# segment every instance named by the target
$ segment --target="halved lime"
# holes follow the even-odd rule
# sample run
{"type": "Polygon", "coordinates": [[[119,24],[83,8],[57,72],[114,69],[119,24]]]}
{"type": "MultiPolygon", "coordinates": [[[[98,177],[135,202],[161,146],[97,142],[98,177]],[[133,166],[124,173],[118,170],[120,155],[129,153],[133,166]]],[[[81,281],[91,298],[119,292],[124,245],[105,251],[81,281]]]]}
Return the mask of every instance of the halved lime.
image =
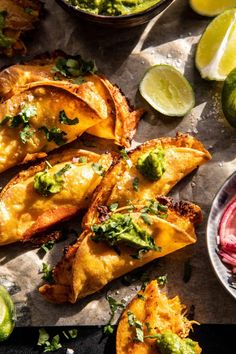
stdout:
{"type": "Polygon", "coordinates": [[[161,113],[168,116],[183,116],[189,112],[193,107],[195,103],[195,98],[193,90],[191,86],[187,80],[178,70],[173,67],[169,65],[156,65],[147,70],[140,84],[139,89],[141,94],[146,101],[155,109],[161,113]]]}
{"type": "Polygon", "coordinates": [[[213,20],[208,26],[201,38],[198,45],[195,59],[197,67],[202,77],[211,80],[223,81],[229,73],[236,65],[236,9],[232,9],[224,12],[213,20]]]}
{"type": "Polygon", "coordinates": [[[9,294],[5,287],[1,286],[0,287],[0,342],[5,340],[9,337],[13,330],[15,323],[15,307],[10,295],[9,294]]]}
{"type": "Polygon", "coordinates": [[[234,127],[236,128],[236,69],[235,67],[230,73],[225,80],[222,92],[222,107],[225,117],[230,124],[234,127]]]}
{"type": "Polygon", "coordinates": [[[215,16],[223,12],[228,9],[235,7],[236,7],[236,1],[234,0],[190,0],[190,5],[195,12],[201,15],[206,16],[215,16]]]}

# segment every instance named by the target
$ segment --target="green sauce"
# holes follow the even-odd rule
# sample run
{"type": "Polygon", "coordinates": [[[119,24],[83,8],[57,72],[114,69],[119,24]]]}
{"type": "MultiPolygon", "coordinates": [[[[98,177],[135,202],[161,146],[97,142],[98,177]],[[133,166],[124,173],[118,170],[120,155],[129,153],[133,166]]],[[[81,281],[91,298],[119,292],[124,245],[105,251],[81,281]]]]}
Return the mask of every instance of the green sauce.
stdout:
{"type": "Polygon", "coordinates": [[[168,332],[161,334],[157,335],[157,343],[158,349],[160,352],[160,354],[197,354],[198,352],[198,347],[199,349],[198,343],[188,338],[184,339],[182,339],[177,335],[173,333],[169,332],[168,332]]]}
{"type": "Polygon", "coordinates": [[[136,166],[139,171],[143,176],[152,181],[156,181],[157,180],[162,176],[165,171],[165,155],[163,150],[161,149],[156,149],[148,153],[144,154],[140,157],[139,158],[136,166]]]}
{"type": "Polygon", "coordinates": [[[66,0],[68,3],[76,8],[95,14],[99,15],[112,16],[126,15],[138,12],[145,10],[161,1],[159,0],[89,0],[66,0]]]}

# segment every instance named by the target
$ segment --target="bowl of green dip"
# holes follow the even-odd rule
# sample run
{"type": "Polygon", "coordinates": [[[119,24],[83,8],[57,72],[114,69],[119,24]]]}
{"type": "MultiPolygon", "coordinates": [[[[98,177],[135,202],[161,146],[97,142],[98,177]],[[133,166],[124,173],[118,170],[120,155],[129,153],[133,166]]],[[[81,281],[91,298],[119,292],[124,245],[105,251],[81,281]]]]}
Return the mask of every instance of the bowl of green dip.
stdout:
{"type": "Polygon", "coordinates": [[[159,14],[175,0],[56,0],[58,4],[62,6],[66,10],[83,20],[109,27],[117,28],[137,26],[146,23],[155,16],[159,14]]]}

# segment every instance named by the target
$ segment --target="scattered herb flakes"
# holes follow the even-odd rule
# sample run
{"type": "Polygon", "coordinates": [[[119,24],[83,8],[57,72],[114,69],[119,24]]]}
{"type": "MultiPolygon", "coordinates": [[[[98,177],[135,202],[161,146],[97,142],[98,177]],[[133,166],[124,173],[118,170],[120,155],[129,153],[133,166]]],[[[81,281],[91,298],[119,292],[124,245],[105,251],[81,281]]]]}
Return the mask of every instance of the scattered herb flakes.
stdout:
{"type": "Polygon", "coordinates": [[[63,175],[72,167],[71,164],[64,164],[66,165],[57,172],[55,174],[56,177],[61,177],[63,175]]]}
{"type": "Polygon", "coordinates": [[[34,129],[28,124],[26,124],[23,129],[24,130],[21,130],[19,134],[20,136],[21,141],[25,144],[29,140],[34,136],[35,130],[36,129],[34,129]]]}
{"type": "Polygon", "coordinates": [[[190,281],[192,274],[192,266],[190,262],[190,259],[188,259],[184,264],[184,269],[183,280],[186,284],[187,283],[190,281]]]}
{"type": "Polygon", "coordinates": [[[42,346],[46,344],[44,343],[47,343],[50,337],[46,330],[44,328],[40,328],[39,331],[39,335],[37,344],[38,346],[42,346]]]}
{"type": "Polygon", "coordinates": [[[55,245],[55,241],[53,240],[49,240],[48,242],[43,244],[40,248],[40,250],[44,251],[46,253],[50,251],[53,247],[55,245]]]}
{"type": "Polygon", "coordinates": [[[162,287],[163,287],[167,284],[168,280],[167,278],[167,274],[166,274],[162,276],[158,276],[157,279],[158,284],[162,287]]]}
{"type": "Polygon", "coordinates": [[[63,110],[59,112],[59,119],[60,123],[67,125],[75,125],[79,123],[79,119],[78,118],[70,119],[66,114],[64,110],[63,110]]]}
{"type": "Polygon", "coordinates": [[[145,325],[147,329],[147,332],[150,333],[152,329],[152,327],[151,327],[149,322],[145,322],[145,325]]]}
{"type": "Polygon", "coordinates": [[[95,173],[101,176],[104,176],[105,172],[102,165],[98,163],[94,163],[93,162],[92,167],[95,173]]]}
{"type": "Polygon", "coordinates": [[[107,300],[109,304],[110,308],[110,317],[109,321],[106,326],[105,326],[103,330],[104,334],[108,334],[108,335],[113,333],[114,329],[113,325],[111,325],[111,323],[113,319],[118,308],[124,309],[125,307],[125,305],[123,303],[119,302],[110,296],[107,296],[107,300]]]}
{"type": "Polygon", "coordinates": [[[0,126],[4,126],[8,121],[12,119],[12,116],[7,115],[7,117],[6,115],[0,123],[0,126]]]}
{"type": "Polygon", "coordinates": [[[120,152],[120,153],[124,160],[128,160],[129,158],[127,151],[125,149],[121,149],[120,152]]]}
{"type": "Polygon", "coordinates": [[[112,213],[114,211],[118,208],[119,204],[117,203],[112,203],[109,207],[109,209],[112,213]]]}
{"type": "Polygon", "coordinates": [[[73,339],[77,338],[78,334],[78,330],[76,329],[70,329],[72,330],[68,330],[68,332],[71,338],[73,339]]]}
{"type": "Polygon", "coordinates": [[[139,178],[137,177],[136,176],[133,180],[132,186],[133,186],[134,191],[138,192],[139,188],[139,178]]]}
{"type": "Polygon", "coordinates": [[[142,208],[141,212],[144,213],[149,213],[157,216],[163,218],[167,218],[168,214],[168,207],[163,205],[159,203],[155,200],[150,200],[148,205],[143,208],[142,208]]]}
{"type": "Polygon", "coordinates": [[[128,322],[130,326],[135,328],[135,336],[133,340],[133,341],[138,342],[143,342],[144,340],[143,327],[142,323],[138,320],[137,320],[135,315],[130,311],[127,312],[128,318],[128,322]]]}
{"type": "Polygon", "coordinates": [[[147,225],[151,225],[152,223],[151,219],[150,218],[147,213],[143,213],[142,211],[141,216],[141,217],[143,220],[147,225]]]}
{"type": "Polygon", "coordinates": [[[43,263],[42,266],[41,274],[42,272],[43,274],[42,279],[50,283],[51,282],[53,281],[53,270],[47,263],[43,263]]]}
{"type": "Polygon", "coordinates": [[[138,293],[137,295],[137,299],[138,298],[145,301],[145,296],[141,294],[138,293]]]}
{"type": "Polygon", "coordinates": [[[36,106],[32,105],[25,105],[20,112],[16,115],[12,117],[10,127],[17,127],[23,124],[29,123],[30,119],[37,115],[37,110],[36,106]]]}
{"type": "Polygon", "coordinates": [[[74,78],[77,84],[81,83],[81,81],[85,75],[90,74],[88,73],[94,74],[97,70],[95,63],[96,62],[90,61],[85,61],[80,58],[78,60],[73,58],[70,58],[58,57],[55,66],[52,68],[51,72],[55,74],[54,79],[59,74],[69,79],[74,78]]]}
{"type": "Polygon", "coordinates": [[[45,134],[47,141],[52,142],[50,141],[54,141],[59,147],[67,142],[67,140],[65,137],[67,134],[59,128],[54,128],[48,129],[48,128],[44,126],[39,128],[39,131],[43,131],[45,134]]]}
{"type": "Polygon", "coordinates": [[[86,82],[82,76],[78,76],[73,82],[73,84],[77,84],[78,85],[82,84],[86,82]]]}
{"type": "Polygon", "coordinates": [[[133,220],[129,214],[125,214],[115,213],[102,223],[93,225],[91,229],[94,234],[91,239],[95,242],[105,242],[114,248],[115,246],[117,252],[119,251],[118,246],[121,243],[133,248],[137,249],[137,254],[131,257],[138,258],[145,252],[152,250],[158,251],[161,249],[156,246],[153,239],[150,234],[147,233],[147,231],[139,227],[133,220]]]}
{"type": "Polygon", "coordinates": [[[80,156],[82,157],[79,157],[78,162],[81,163],[87,163],[88,162],[88,158],[84,156],[80,156]]]}

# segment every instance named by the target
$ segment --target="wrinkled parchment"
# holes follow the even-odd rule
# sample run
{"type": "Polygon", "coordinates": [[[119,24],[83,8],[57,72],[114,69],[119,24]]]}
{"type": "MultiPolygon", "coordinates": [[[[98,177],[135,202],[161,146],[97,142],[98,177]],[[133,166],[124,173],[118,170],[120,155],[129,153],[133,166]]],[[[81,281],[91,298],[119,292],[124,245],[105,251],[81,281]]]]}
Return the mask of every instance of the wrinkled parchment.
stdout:
{"type": "MultiPolygon", "coordinates": [[[[141,273],[156,275],[168,274],[169,281],[168,288],[171,295],[179,294],[182,300],[193,312],[195,308],[195,319],[203,323],[236,323],[235,302],[219,283],[210,264],[206,247],[206,223],[209,210],[213,197],[223,182],[235,169],[236,131],[226,125],[223,119],[220,106],[221,83],[203,81],[194,66],[194,54],[199,37],[210,20],[196,15],[189,8],[186,0],[178,0],[159,18],[154,19],[147,25],[132,29],[111,31],[83,23],[67,14],[52,0],[47,0],[46,5],[46,14],[39,27],[31,36],[28,47],[31,57],[46,51],[52,51],[59,48],[71,54],[80,54],[87,59],[95,59],[98,68],[114,82],[118,84],[134,105],[147,107],[148,113],[140,124],[135,138],[134,145],[159,136],[173,136],[178,131],[189,132],[199,138],[213,155],[213,160],[188,177],[177,186],[173,193],[175,197],[195,202],[203,208],[205,222],[198,229],[198,243],[184,249],[142,268],[141,273]],[[196,106],[189,115],[183,118],[164,118],[143,102],[137,92],[138,85],[146,69],[152,64],[166,63],[174,66],[187,76],[194,88],[196,95],[196,106]],[[187,283],[183,282],[184,264],[191,264],[192,275],[187,283]]],[[[39,271],[42,267],[42,262],[47,262],[53,265],[60,259],[64,245],[72,240],[66,240],[56,245],[51,252],[42,259],[36,250],[32,250],[31,246],[12,245],[0,248],[0,281],[10,289],[17,306],[18,324],[22,326],[35,325],[92,325],[105,324],[109,317],[109,307],[105,297],[107,293],[118,299],[130,300],[140,287],[140,280],[129,286],[119,279],[110,284],[102,291],[74,305],[56,305],[45,302],[36,290],[41,283],[39,271]]],[[[14,171],[0,176],[2,186],[16,172],[14,171]]],[[[14,62],[0,58],[1,66],[14,62]]],[[[77,219],[74,226],[78,226],[77,219]]]]}

